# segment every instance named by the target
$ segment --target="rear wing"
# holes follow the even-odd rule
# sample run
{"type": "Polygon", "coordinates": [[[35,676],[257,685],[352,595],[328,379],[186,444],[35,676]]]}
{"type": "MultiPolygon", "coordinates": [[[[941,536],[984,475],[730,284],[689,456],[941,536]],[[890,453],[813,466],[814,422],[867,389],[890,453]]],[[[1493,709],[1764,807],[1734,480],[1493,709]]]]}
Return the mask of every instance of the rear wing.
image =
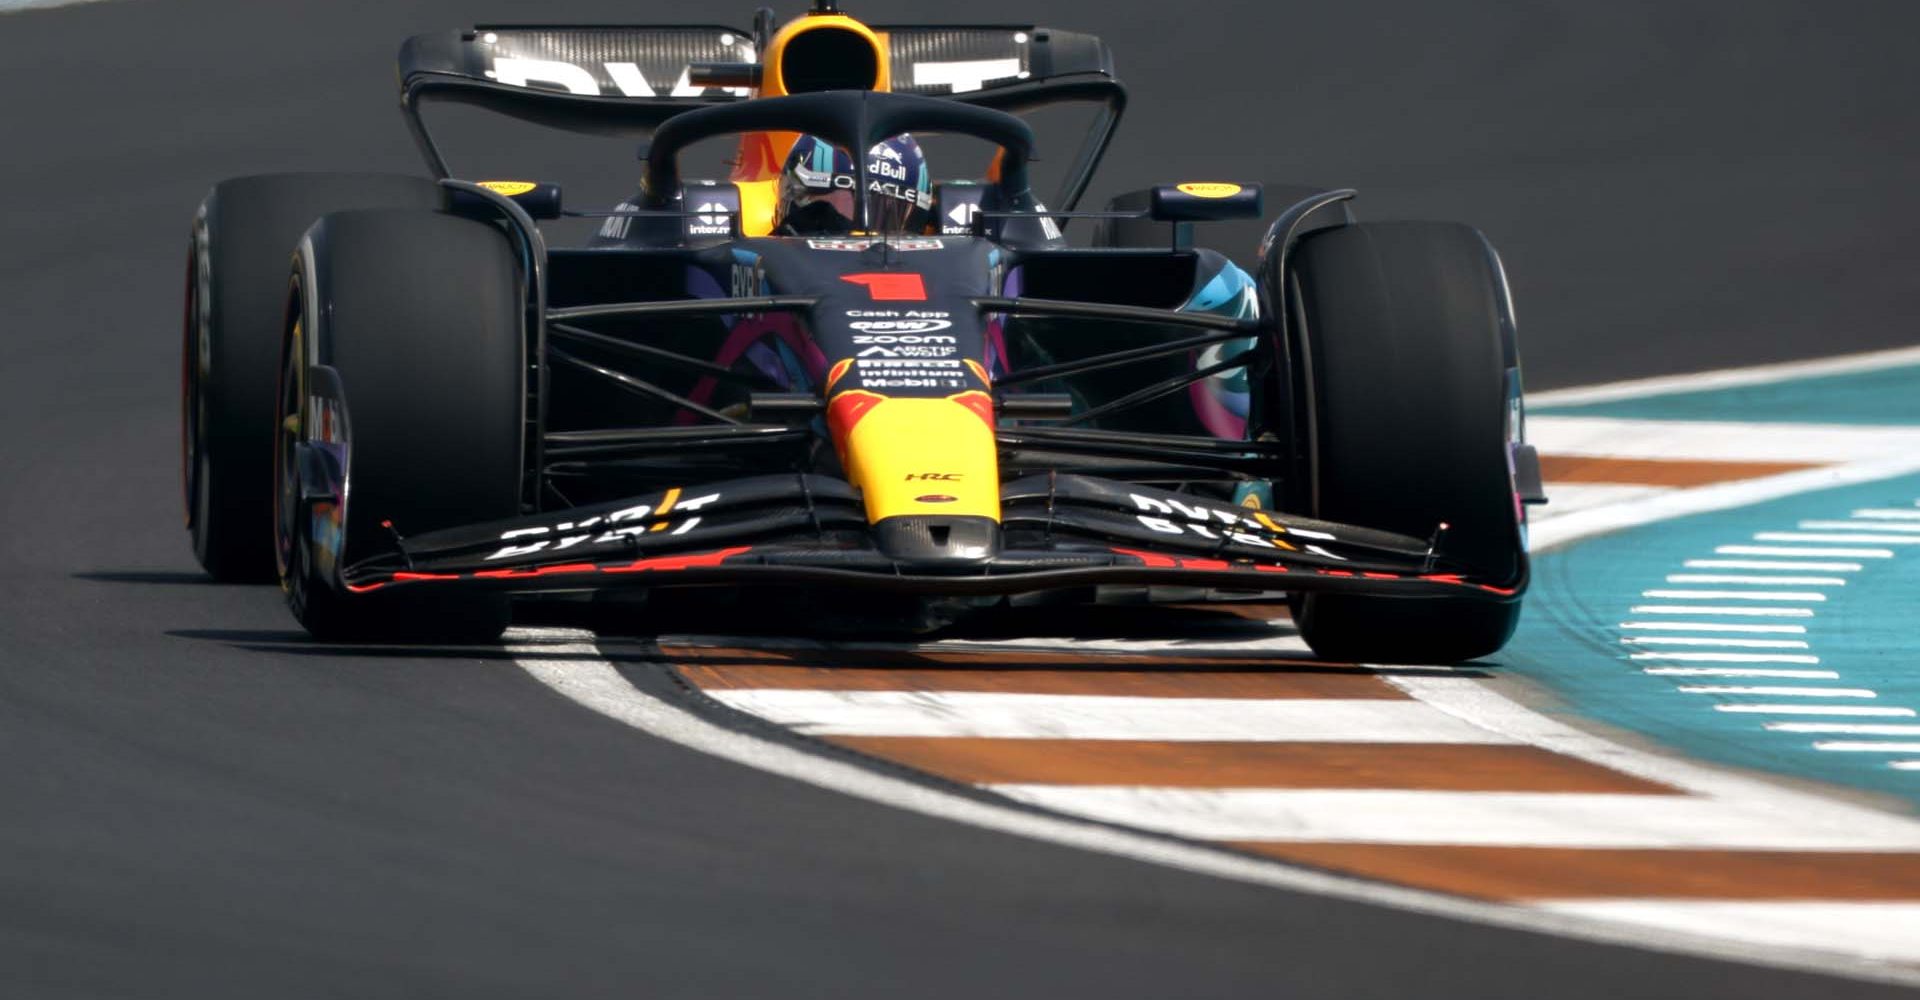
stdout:
{"type": "MultiPolygon", "coordinates": [[[[775,30],[770,16],[763,15],[753,30],[716,25],[478,25],[471,29],[418,35],[405,40],[398,56],[403,113],[431,171],[441,179],[452,175],[421,116],[422,106],[433,101],[468,104],[542,125],[585,134],[640,138],[674,115],[694,107],[758,97],[759,87],[716,84],[713,69],[758,64],[775,30]]],[[[1097,102],[1104,106],[1088,132],[1056,203],[1068,210],[1084,190],[1125,106],[1125,90],[1114,75],[1111,51],[1093,35],[1029,25],[897,26],[872,26],[887,50],[893,91],[951,98],[1015,113],[1063,102],[1097,102]]],[[[802,92],[798,70],[782,67],[787,80],[772,93],[802,92]]]]}

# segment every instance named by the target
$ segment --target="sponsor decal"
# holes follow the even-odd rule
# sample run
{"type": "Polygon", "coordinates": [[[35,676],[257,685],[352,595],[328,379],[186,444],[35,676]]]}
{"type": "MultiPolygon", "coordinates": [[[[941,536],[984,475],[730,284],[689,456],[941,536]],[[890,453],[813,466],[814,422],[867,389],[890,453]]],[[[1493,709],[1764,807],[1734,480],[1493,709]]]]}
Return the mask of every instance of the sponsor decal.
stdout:
{"type": "Polygon", "coordinates": [[[1191,196],[1213,199],[1226,198],[1240,193],[1244,189],[1240,184],[1215,182],[1188,182],[1176,185],[1176,189],[1191,196]]]}
{"type": "Polygon", "coordinates": [[[708,202],[700,205],[694,210],[697,214],[693,216],[688,227],[688,232],[693,235],[728,235],[732,232],[731,219],[734,210],[728,205],[717,202],[708,202]]]}
{"type": "MultiPolygon", "coordinates": [[[[1192,534],[1212,540],[1223,540],[1260,548],[1295,550],[1292,545],[1268,536],[1291,533],[1263,512],[1238,510],[1188,502],[1173,498],[1164,499],[1129,493],[1130,500],[1143,512],[1135,517],[1145,527],[1159,533],[1178,535],[1192,534]]],[[[1296,531],[1292,533],[1332,539],[1331,536],[1296,531]]]]}
{"type": "Polygon", "coordinates": [[[868,189],[869,193],[877,194],[897,200],[909,202],[920,208],[931,208],[931,196],[917,187],[894,181],[883,181],[876,179],[870,179],[868,189]]]}
{"type": "Polygon", "coordinates": [[[927,297],[923,276],[918,273],[884,273],[861,273],[842,276],[840,280],[867,288],[871,301],[925,301],[927,297]]]}
{"type": "Polygon", "coordinates": [[[760,294],[762,282],[758,259],[751,263],[736,262],[732,268],[730,286],[731,296],[737,298],[751,297],[760,294]]]}
{"type": "Polygon", "coordinates": [[[940,504],[956,502],[958,498],[950,495],[940,494],[929,494],[915,497],[914,501],[918,503],[933,504],[940,504]]]}
{"type": "Polygon", "coordinates": [[[963,202],[946,214],[946,221],[941,228],[944,233],[963,234],[971,232],[974,219],[982,210],[978,203],[970,202],[963,202]]]}
{"type": "Polygon", "coordinates": [[[905,475],[904,481],[927,481],[956,482],[963,480],[963,474],[957,473],[910,473],[905,475]]]}
{"type": "Polygon", "coordinates": [[[561,552],[584,546],[590,549],[610,545],[625,545],[630,537],[659,533],[675,536],[689,532],[701,522],[700,516],[682,517],[677,516],[698,510],[722,498],[722,494],[714,493],[692,498],[683,498],[681,489],[676,487],[667,491],[657,503],[636,505],[579,521],[511,529],[500,534],[498,541],[508,543],[485,558],[490,561],[544,552],[561,552]]]}
{"type": "Polygon", "coordinates": [[[874,344],[859,352],[859,358],[947,358],[957,353],[959,348],[952,346],[888,346],[880,344],[874,344]]]}
{"type": "MultiPolygon", "coordinates": [[[[495,57],[484,76],[501,84],[547,90],[556,90],[586,96],[662,97],[636,62],[600,62],[607,81],[613,86],[604,89],[592,71],[583,66],[560,60],[503,57],[495,57]]],[[[691,83],[691,66],[683,66],[664,96],[677,97],[702,97],[711,89],[691,83]]],[[[754,96],[752,89],[744,87],[712,88],[742,98],[754,96]]],[[[743,61],[753,62],[753,46],[743,42],[735,46],[743,61]]],[[[486,44],[495,44],[499,37],[490,33],[486,44]]]]}
{"type": "Polygon", "coordinates": [[[831,251],[858,252],[884,244],[888,249],[903,252],[930,251],[943,249],[945,245],[940,239],[918,238],[895,239],[850,238],[831,238],[827,239],[808,239],[807,243],[810,249],[831,251]]]}
{"type": "Polygon", "coordinates": [[[523,194],[533,190],[539,185],[535,182],[517,181],[488,180],[476,182],[480,186],[501,195],[511,197],[523,194]]]}
{"type": "Polygon", "coordinates": [[[850,328],[867,334],[880,335],[894,335],[886,337],[875,336],[857,337],[855,343],[952,343],[954,338],[932,338],[912,335],[922,335],[948,329],[953,325],[950,319],[904,319],[858,320],[850,323],[850,328]]]}
{"type": "MultiPolygon", "coordinates": [[[[866,388],[938,388],[959,389],[967,387],[966,374],[959,361],[915,358],[863,357],[855,359],[855,371],[860,384],[866,388]]],[[[886,350],[875,346],[868,351],[886,350]]]]}

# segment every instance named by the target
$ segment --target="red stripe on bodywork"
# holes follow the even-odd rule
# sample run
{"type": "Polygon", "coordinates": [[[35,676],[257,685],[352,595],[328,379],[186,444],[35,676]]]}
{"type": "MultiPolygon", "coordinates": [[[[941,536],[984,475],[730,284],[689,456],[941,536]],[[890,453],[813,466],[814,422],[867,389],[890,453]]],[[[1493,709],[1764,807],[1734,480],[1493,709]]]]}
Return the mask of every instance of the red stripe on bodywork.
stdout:
{"type": "Polygon", "coordinates": [[[606,567],[602,571],[608,573],[622,573],[660,570],[667,571],[716,566],[731,557],[750,551],[751,546],[739,546],[703,553],[680,556],[666,556],[642,559],[623,567],[606,567]]]}
{"type": "Polygon", "coordinates": [[[841,276],[842,281],[867,287],[872,301],[926,301],[927,295],[922,275],[918,273],[859,273],[841,276]]]}

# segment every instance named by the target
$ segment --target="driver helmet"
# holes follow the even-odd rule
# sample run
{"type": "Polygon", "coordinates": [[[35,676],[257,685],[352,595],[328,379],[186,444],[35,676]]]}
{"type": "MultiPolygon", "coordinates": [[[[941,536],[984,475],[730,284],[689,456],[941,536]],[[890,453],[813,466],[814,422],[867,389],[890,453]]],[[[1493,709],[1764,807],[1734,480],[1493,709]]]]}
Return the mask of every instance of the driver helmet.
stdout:
{"type": "MultiPolygon", "coordinates": [[[[860,229],[854,199],[859,177],[849,153],[816,136],[804,135],[794,144],[781,174],[776,232],[798,236],[849,235],[860,229]]],[[[868,216],[863,232],[878,235],[923,235],[931,221],[931,175],[919,144],[909,135],[901,134],[874,145],[867,153],[868,188],[864,196],[868,216]]]]}

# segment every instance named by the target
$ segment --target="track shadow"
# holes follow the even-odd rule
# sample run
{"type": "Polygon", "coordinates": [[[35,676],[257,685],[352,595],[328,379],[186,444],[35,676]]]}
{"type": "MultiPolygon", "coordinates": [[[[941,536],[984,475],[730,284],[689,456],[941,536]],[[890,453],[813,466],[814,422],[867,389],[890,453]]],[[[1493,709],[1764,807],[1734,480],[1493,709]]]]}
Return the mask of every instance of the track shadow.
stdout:
{"type": "MultiPolygon", "coordinates": [[[[695,608],[651,609],[643,605],[595,603],[530,603],[516,610],[515,624],[571,627],[594,632],[598,657],[618,663],[672,662],[713,667],[776,664],[793,667],[1029,671],[1152,670],[1158,672],[1349,674],[1361,672],[1383,676],[1488,677],[1487,664],[1451,667],[1359,665],[1318,659],[1308,652],[1207,647],[1286,632],[1248,611],[1188,606],[1113,606],[1082,608],[1020,609],[926,634],[863,634],[815,629],[792,615],[770,613],[743,619],[737,608],[703,612],[695,608]],[[665,657],[653,643],[662,635],[690,638],[665,657]],[[1108,644],[1134,641],[1191,644],[1128,648],[1108,644]]],[[[578,651],[544,650],[540,641],[439,646],[395,643],[322,643],[295,628],[281,629],[185,629],[166,632],[169,637],[219,643],[254,652],[333,659],[370,658],[499,662],[579,659],[578,651]]]]}
{"type": "Polygon", "coordinates": [[[70,578],[94,582],[149,585],[229,586],[202,572],[193,571],[121,570],[74,572],[70,578]]]}

